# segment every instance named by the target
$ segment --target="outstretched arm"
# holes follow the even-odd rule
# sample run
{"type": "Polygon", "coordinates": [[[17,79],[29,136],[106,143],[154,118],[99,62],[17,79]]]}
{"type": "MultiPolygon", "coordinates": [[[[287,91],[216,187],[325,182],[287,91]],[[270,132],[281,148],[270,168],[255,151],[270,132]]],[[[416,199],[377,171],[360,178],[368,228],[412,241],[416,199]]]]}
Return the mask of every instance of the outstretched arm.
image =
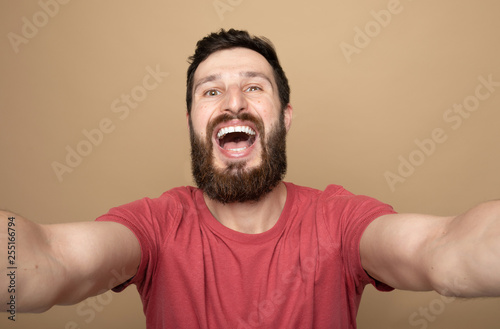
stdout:
{"type": "Polygon", "coordinates": [[[420,291],[435,290],[443,295],[465,297],[500,296],[500,201],[491,201],[479,205],[457,217],[442,217],[413,214],[399,214],[382,216],[369,225],[362,238],[360,249],[362,263],[367,273],[376,279],[399,289],[420,291]]]}
{"type": "MultiPolygon", "coordinates": [[[[15,288],[16,312],[43,312],[55,305],[64,305],[75,304],[91,296],[99,294],[127,280],[135,274],[140,261],[140,249],[138,241],[130,230],[121,224],[109,222],[83,222],[49,225],[40,225],[8,212],[0,212],[0,246],[7,246],[9,237],[8,227],[10,222],[15,224],[11,228],[15,229],[15,288]]],[[[0,303],[4,305],[10,300],[12,293],[8,291],[8,287],[0,287],[0,303]]],[[[2,277],[7,277],[10,271],[7,257],[0,257],[1,266],[0,271],[2,277]]],[[[1,280],[3,286],[4,282],[9,286],[9,280],[1,280]]]]}

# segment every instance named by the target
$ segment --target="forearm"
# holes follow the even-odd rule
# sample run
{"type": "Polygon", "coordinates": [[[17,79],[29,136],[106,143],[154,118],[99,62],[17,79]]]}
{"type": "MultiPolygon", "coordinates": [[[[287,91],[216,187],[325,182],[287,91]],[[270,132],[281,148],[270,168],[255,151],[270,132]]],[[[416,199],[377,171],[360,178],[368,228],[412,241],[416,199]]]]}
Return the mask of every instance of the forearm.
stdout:
{"type": "Polygon", "coordinates": [[[479,205],[459,216],[449,223],[446,235],[442,238],[443,244],[438,245],[436,263],[441,266],[438,272],[441,277],[440,290],[441,294],[465,297],[500,296],[500,201],[492,201],[479,205]]]}
{"type": "Polygon", "coordinates": [[[2,278],[2,287],[0,287],[0,304],[15,303],[15,312],[38,312],[45,311],[53,305],[51,301],[55,298],[50,293],[50,281],[54,281],[54,267],[49,264],[47,236],[42,226],[27,220],[20,216],[0,210],[0,246],[4,254],[0,259],[1,266],[0,271],[2,278]]]}

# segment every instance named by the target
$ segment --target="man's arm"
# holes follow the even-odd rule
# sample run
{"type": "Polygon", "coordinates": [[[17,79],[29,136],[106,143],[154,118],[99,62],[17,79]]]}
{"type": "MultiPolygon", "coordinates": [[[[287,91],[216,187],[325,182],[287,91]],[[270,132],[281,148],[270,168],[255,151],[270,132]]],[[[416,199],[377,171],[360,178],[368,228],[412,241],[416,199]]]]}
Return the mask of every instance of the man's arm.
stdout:
{"type": "MultiPolygon", "coordinates": [[[[0,250],[4,250],[4,256],[0,258],[0,272],[3,279],[9,274],[7,252],[9,234],[8,229],[9,222],[13,222],[15,226],[11,226],[15,231],[15,275],[16,310],[20,312],[43,312],[55,305],[66,305],[78,303],[88,297],[99,294],[127,280],[135,274],[140,262],[140,246],[133,233],[123,225],[110,222],[83,222],[49,225],[41,225],[27,220],[15,214],[0,211],[0,250]]],[[[0,287],[0,303],[5,305],[11,297],[8,291],[9,280],[1,279],[2,287],[0,287]]]]}
{"type": "Polygon", "coordinates": [[[376,279],[398,289],[421,291],[435,290],[442,295],[468,297],[491,296],[500,296],[500,201],[491,201],[477,206],[464,214],[454,217],[442,217],[412,214],[398,214],[382,216],[370,224],[362,237],[360,249],[362,264],[367,273],[376,279]]]}

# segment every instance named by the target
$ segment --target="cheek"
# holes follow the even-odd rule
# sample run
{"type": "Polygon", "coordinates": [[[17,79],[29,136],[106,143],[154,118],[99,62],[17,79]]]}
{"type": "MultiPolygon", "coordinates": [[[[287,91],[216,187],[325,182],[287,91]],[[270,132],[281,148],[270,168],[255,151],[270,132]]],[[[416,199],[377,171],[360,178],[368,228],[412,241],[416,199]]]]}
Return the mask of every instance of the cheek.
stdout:
{"type": "Polygon", "coordinates": [[[205,138],[206,132],[206,124],[203,124],[203,122],[201,118],[197,117],[193,117],[192,120],[192,129],[196,136],[203,138],[205,138]]]}
{"type": "Polygon", "coordinates": [[[197,132],[205,129],[210,116],[209,109],[205,106],[194,107],[191,114],[193,126],[197,132]]]}
{"type": "Polygon", "coordinates": [[[253,110],[254,114],[255,114],[261,118],[264,122],[268,122],[271,117],[272,117],[275,110],[273,103],[268,100],[264,100],[260,99],[254,101],[251,106],[253,110]]]}
{"type": "Polygon", "coordinates": [[[259,108],[258,107],[257,113],[258,115],[264,123],[264,125],[270,128],[271,128],[278,124],[280,114],[278,109],[274,107],[265,105],[259,108]]]}

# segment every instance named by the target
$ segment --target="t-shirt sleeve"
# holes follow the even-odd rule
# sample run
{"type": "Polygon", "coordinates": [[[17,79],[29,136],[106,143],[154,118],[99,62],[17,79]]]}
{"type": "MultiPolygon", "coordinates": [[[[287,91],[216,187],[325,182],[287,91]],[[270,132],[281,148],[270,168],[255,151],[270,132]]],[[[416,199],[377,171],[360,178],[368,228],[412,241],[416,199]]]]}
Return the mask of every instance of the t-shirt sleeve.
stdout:
{"type": "Polygon", "coordinates": [[[331,185],[325,191],[325,205],[324,207],[325,217],[330,218],[329,222],[331,226],[330,229],[334,238],[341,239],[343,261],[346,273],[352,280],[357,290],[362,290],[365,285],[372,284],[377,290],[384,291],[391,291],[393,288],[370,277],[362,267],[360,256],[360,243],[362,235],[369,224],[377,218],[383,215],[396,213],[391,206],[370,197],[362,195],[354,195],[343,188],[335,185],[331,185]]]}
{"type": "Polygon", "coordinates": [[[179,203],[174,201],[170,196],[163,195],[159,198],[153,199],[145,198],[117,207],[112,208],[105,214],[97,218],[96,221],[110,221],[120,223],[130,229],[135,235],[139,242],[141,250],[141,261],[135,276],[113,288],[113,291],[120,292],[130,285],[135,283],[139,290],[147,289],[155,270],[155,265],[161,245],[168,235],[175,220],[178,206],[179,203]]]}

